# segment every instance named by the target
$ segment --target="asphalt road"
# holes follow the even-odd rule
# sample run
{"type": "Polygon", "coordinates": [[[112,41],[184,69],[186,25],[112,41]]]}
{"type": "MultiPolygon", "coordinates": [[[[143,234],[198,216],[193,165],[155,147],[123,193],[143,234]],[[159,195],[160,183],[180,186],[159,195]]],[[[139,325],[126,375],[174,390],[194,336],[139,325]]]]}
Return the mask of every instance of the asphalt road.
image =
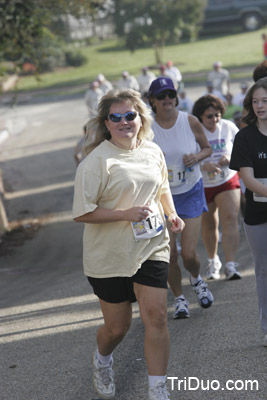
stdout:
{"type": "MultiPolygon", "coordinates": [[[[17,118],[24,123],[23,129],[18,129],[0,146],[0,164],[6,183],[6,206],[9,222],[24,219],[24,229],[1,243],[0,260],[0,367],[1,371],[0,400],[96,400],[91,377],[91,356],[95,346],[95,333],[102,321],[98,303],[82,273],[82,225],[72,222],[71,213],[75,167],[72,149],[82,133],[82,126],[86,119],[86,109],[81,98],[25,105],[16,107],[17,118]]],[[[237,257],[243,277],[241,281],[227,282],[223,279],[209,284],[215,298],[213,306],[206,310],[200,308],[188,281],[188,275],[184,272],[184,292],[190,303],[190,319],[172,321],[172,294],[168,292],[169,326],[171,341],[171,352],[168,373],[168,385],[172,400],[239,400],[267,400],[267,349],[262,346],[263,335],[260,331],[252,257],[241,228],[240,243],[237,257]]],[[[133,322],[129,333],[114,354],[117,389],[116,400],[147,400],[147,382],[143,348],[143,329],[137,305],[133,309],[133,322]]],[[[199,249],[202,272],[205,267],[206,255],[200,240],[199,249]]],[[[218,253],[223,258],[221,246],[218,253]]]]}

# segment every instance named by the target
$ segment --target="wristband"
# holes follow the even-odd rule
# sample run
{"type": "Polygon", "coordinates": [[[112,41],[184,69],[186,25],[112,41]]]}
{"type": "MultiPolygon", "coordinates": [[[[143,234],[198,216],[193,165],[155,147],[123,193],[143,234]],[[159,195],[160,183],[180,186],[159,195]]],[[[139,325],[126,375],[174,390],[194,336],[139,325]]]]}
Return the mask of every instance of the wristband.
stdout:
{"type": "Polygon", "coordinates": [[[177,213],[174,209],[173,211],[169,212],[167,216],[169,218],[172,213],[178,214],[177,213]]]}

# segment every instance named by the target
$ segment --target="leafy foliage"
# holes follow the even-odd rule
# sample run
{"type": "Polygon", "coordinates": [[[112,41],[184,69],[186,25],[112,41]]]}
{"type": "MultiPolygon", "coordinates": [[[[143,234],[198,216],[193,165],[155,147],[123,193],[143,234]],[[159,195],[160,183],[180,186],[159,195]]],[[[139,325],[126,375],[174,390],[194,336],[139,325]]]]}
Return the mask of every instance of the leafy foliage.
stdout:
{"type": "Polygon", "coordinates": [[[62,58],[62,50],[60,50],[60,43],[57,37],[65,38],[67,35],[63,25],[61,16],[70,13],[78,18],[85,15],[93,16],[97,11],[103,7],[104,0],[40,0],[0,0],[0,29],[1,33],[0,40],[0,58],[15,61],[17,65],[21,66],[26,60],[36,65],[40,71],[45,59],[51,56],[54,60],[62,58]]]}
{"type": "Polygon", "coordinates": [[[76,50],[77,51],[70,50],[66,50],[65,53],[66,65],[71,66],[76,66],[74,67],[80,66],[85,64],[87,60],[86,56],[84,55],[80,52],[76,50]]]}
{"type": "Polygon", "coordinates": [[[185,34],[191,38],[197,37],[198,27],[198,23],[202,21],[203,17],[203,12],[206,2],[205,0],[144,0],[140,1],[130,0],[115,0],[113,14],[115,24],[118,35],[126,37],[126,45],[132,52],[141,45],[151,44],[158,50],[164,46],[167,41],[171,41],[177,43],[185,34]]]}

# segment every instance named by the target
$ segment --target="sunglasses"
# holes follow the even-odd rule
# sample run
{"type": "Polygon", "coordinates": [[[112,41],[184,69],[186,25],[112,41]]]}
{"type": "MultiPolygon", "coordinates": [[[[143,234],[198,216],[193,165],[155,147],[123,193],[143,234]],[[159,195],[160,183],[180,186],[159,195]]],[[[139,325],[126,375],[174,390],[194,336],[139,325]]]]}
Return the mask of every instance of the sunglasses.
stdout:
{"type": "Polygon", "coordinates": [[[121,121],[123,117],[124,117],[126,121],[133,121],[139,114],[138,112],[134,111],[130,111],[123,114],[117,113],[113,113],[108,115],[108,120],[109,118],[112,122],[117,123],[121,121]]]}
{"type": "Polygon", "coordinates": [[[212,114],[204,115],[207,119],[218,118],[222,117],[221,116],[221,113],[215,113],[217,114],[212,114]]]}
{"type": "Polygon", "coordinates": [[[176,98],[177,94],[177,92],[173,90],[165,90],[167,91],[163,91],[158,95],[154,97],[158,100],[164,100],[166,97],[167,96],[171,99],[172,99],[176,98]]]}

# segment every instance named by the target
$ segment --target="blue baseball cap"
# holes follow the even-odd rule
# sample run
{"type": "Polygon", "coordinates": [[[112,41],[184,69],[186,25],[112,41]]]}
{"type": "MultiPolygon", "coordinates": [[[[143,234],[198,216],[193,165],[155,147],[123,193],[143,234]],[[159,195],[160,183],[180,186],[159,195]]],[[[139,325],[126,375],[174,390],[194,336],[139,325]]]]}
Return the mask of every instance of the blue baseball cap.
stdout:
{"type": "Polygon", "coordinates": [[[154,96],[154,97],[161,93],[162,91],[167,90],[172,90],[176,92],[176,88],[174,86],[172,79],[169,78],[164,76],[162,76],[152,81],[152,82],[149,89],[149,96],[154,96]]]}

